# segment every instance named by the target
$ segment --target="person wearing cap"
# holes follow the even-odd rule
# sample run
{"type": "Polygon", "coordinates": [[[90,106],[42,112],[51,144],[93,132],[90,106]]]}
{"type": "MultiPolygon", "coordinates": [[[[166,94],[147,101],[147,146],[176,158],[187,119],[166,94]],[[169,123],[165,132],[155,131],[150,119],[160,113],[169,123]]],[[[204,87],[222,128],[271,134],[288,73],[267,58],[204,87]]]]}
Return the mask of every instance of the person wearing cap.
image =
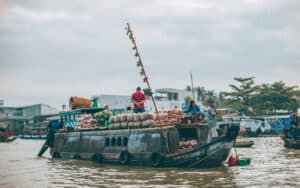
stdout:
{"type": "Polygon", "coordinates": [[[216,118],[217,112],[215,103],[213,99],[209,99],[208,102],[208,124],[209,130],[208,141],[209,143],[212,139],[213,138],[218,136],[217,131],[217,123],[216,118]]]}
{"type": "Polygon", "coordinates": [[[188,112],[190,107],[191,99],[188,95],[186,98],[185,96],[185,102],[181,105],[183,106],[181,106],[184,113],[187,113],[188,112]]]}
{"type": "Polygon", "coordinates": [[[144,103],[146,99],[145,95],[141,92],[141,88],[139,87],[137,87],[136,90],[137,91],[133,93],[131,97],[131,101],[133,102],[134,106],[134,112],[137,113],[141,113],[145,112],[144,107],[144,103]]]}

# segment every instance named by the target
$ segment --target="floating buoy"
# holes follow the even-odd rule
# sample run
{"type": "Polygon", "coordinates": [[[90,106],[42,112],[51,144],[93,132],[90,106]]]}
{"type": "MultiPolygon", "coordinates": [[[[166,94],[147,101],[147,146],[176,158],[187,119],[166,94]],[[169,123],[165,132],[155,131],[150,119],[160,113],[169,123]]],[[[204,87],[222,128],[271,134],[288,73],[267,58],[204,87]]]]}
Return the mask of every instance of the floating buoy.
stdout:
{"type": "Polygon", "coordinates": [[[122,151],[119,156],[120,163],[123,164],[128,164],[130,160],[130,156],[129,152],[125,150],[126,151],[122,151]]]}
{"type": "Polygon", "coordinates": [[[151,163],[153,167],[157,167],[161,165],[163,157],[162,156],[160,152],[153,152],[150,157],[151,163]]]}
{"type": "Polygon", "coordinates": [[[250,158],[239,158],[237,162],[237,165],[240,166],[246,166],[250,164],[251,160],[250,158]]]}
{"type": "Polygon", "coordinates": [[[231,168],[231,166],[236,166],[238,164],[238,160],[236,156],[235,155],[231,155],[229,158],[228,164],[231,168]]]}

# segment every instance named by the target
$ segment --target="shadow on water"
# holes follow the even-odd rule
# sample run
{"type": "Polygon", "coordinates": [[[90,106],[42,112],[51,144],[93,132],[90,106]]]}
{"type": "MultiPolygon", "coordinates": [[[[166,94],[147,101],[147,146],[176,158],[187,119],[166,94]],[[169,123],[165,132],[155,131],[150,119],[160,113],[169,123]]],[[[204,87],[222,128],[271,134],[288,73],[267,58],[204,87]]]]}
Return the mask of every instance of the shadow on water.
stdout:
{"type": "Polygon", "coordinates": [[[271,137],[269,138],[253,138],[256,144],[249,148],[238,148],[237,150],[240,156],[251,157],[251,165],[242,167],[234,167],[228,168],[224,166],[218,168],[208,169],[186,169],[182,168],[166,169],[149,168],[99,164],[89,161],[73,160],[55,159],[51,159],[47,151],[44,157],[40,158],[36,156],[44,141],[24,140],[18,139],[11,143],[0,143],[0,187],[10,188],[11,187],[39,187],[37,188],[46,187],[300,187],[300,150],[287,149],[283,147],[283,141],[278,137],[271,137]]]}
{"type": "Polygon", "coordinates": [[[96,187],[100,185],[104,187],[155,187],[159,186],[174,187],[235,187],[232,173],[224,166],[218,168],[208,169],[200,169],[156,168],[130,167],[126,166],[109,165],[99,164],[87,161],[53,159],[49,161],[50,171],[52,184],[57,186],[62,185],[71,187],[76,186],[81,186],[96,187]]]}

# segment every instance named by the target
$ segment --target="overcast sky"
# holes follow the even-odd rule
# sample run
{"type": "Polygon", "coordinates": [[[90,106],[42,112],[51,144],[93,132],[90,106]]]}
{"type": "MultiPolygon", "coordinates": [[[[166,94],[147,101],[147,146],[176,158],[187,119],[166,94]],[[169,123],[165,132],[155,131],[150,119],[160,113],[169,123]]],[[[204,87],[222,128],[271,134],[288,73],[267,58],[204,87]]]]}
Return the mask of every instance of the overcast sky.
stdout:
{"type": "Polygon", "coordinates": [[[148,74],[153,88],[171,87],[176,88],[184,88],[189,82],[189,71],[193,71],[195,84],[218,91],[229,90],[228,84],[233,83],[233,76],[255,76],[257,83],[278,81],[282,80],[291,85],[300,85],[300,49],[300,0],[161,0],[153,0],[149,1],[137,0],[74,0],[70,1],[54,0],[47,1],[33,0],[0,0],[0,99],[5,100],[6,105],[13,106],[41,103],[45,103],[58,107],[67,102],[70,96],[79,96],[88,97],[98,94],[131,94],[138,85],[143,86],[135,64],[136,60],[131,49],[131,44],[124,30],[127,21],[131,24],[148,74]]]}

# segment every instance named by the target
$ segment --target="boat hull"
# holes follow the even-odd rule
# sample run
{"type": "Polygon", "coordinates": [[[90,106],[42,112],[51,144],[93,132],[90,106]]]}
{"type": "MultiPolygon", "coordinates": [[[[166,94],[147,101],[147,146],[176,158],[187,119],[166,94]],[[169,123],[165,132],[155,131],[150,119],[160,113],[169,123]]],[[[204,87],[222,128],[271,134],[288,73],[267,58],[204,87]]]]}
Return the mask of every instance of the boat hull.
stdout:
{"type": "MultiPolygon", "coordinates": [[[[113,130],[103,131],[78,132],[68,133],[63,133],[55,134],[53,146],[51,149],[51,153],[52,157],[57,158],[91,160],[103,163],[108,163],[132,165],[137,165],[157,167],[190,167],[194,168],[211,167],[219,166],[225,161],[229,154],[239,131],[239,126],[231,126],[224,135],[213,139],[213,141],[207,144],[202,144],[194,148],[186,150],[174,149],[172,146],[176,148],[179,142],[176,138],[177,130],[175,127],[171,127],[164,129],[170,147],[168,152],[159,128],[155,129],[125,130],[111,131],[113,130]],[[105,147],[106,139],[112,135],[114,135],[118,138],[123,138],[119,135],[127,136],[128,140],[128,144],[124,146],[122,141],[119,146],[109,147],[105,147]]],[[[209,129],[206,127],[200,127],[201,131],[198,131],[200,135],[209,129]]],[[[201,137],[205,140],[208,137],[201,137]]]]}
{"type": "Polygon", "coordinates": [[[182,167],[203,168],[220,166],[227,158],[230,152],[233,145],[233,140],[229,141],[231,140],[225,141],[227,140],[223,137],[219,138],[218,138],[214,141],[204,146],[199,147],[194,149],[193,150],[178,154],[167,156],[162,165],[162,166],[167,167],[182,167]]]}

